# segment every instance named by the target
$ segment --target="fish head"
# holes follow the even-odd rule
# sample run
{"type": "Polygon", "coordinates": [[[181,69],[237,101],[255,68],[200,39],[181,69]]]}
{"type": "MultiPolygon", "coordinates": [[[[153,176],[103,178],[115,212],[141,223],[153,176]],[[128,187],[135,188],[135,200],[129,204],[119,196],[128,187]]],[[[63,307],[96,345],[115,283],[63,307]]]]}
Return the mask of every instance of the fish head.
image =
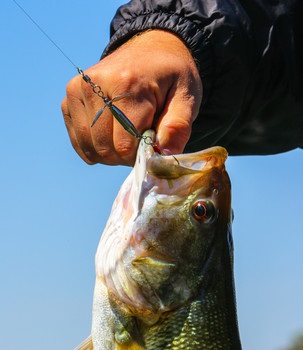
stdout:
{"type": "Polygon", "coordinates": [[[228,235],[232,217],[231,202],[231,188],[229,178],[224,165],[228,153],[221,147],[215,147],[195,153],[166,156],[156,153],[151,145],[155,138],[154,132],[147,131],[140,143],[134,168],[122,186],[113,206],[108,222],[101,238],[96,257],[96,273],[104,282],[113,298],[124,305],[135,314],[149,315],[152,323],[160,314],[177,308],[193,298],[212,283],[209,273],[211,268],[214,276],[214,270],[220,269],[222,250],[228,243],[228,250],[232,249],[228,235]]]}

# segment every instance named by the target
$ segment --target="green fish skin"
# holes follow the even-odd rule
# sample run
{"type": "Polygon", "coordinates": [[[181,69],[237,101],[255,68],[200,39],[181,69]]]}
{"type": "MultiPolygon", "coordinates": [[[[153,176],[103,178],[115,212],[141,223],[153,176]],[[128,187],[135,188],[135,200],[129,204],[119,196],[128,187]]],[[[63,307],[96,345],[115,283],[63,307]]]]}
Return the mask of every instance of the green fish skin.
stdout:
{"type": "MultiPolygon", "coordinates": [[[[154,152],[152,147],[141,140],[134,168],[122,186],[112,208],[110,216],[101,238],[95,259],[96,269],[96,281],[94,295],[92,329],[91,336],[80,345],[76,350],[161,350],[166,349],[177,350],[182,349],[195,350],[241,350],[237,319],[233,271],[233,258],[231,192],[230,180],[224,166],[227,155],[226,149],[220,147],[215,147],[195,153],[170,156],[163,156],[154,152]]],[[[146,131],[144,136],[155,138],[154,132],[146,131]]]]}

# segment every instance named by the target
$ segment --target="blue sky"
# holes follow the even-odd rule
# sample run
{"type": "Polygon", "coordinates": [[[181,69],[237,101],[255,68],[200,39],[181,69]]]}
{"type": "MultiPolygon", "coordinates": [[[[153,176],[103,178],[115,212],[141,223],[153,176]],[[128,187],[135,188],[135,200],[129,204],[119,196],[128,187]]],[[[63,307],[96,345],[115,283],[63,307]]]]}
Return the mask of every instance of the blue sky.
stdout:
{"type": "MultiPolygon", "coordinates": [[[[70,144],[61,115],[60,104],[65,92],[66,83],[77,73],[73,67],[29,21],[11,0],[2,0],[0,4],[1,68],[0,93],[1,102],[0,177],[0,348],[8,350],[26,349],[63,350],[72,349],[90,333],[91,307],[94,282],[94,254],[112,204],[118,190],[130,169],[122,167],[88,166],[76,155],[70,144]]],[[[282,155],[259,157],[229,157],[227,166],[233,185],[233,205],[235,216],[233,228],[235,244],[235,272],[240,330],[244,350],[281,350],[303,326],[303,230],[302,226],[303,170],[302,161],[303,151],[296,150],[282,155]]],[[[76,64],[85,69],[97,61],[109,38],[109,23],[116,9],[123,1],[76,1],[65,0],[58,2],[30,0],[18,0],[76,64]]]]}

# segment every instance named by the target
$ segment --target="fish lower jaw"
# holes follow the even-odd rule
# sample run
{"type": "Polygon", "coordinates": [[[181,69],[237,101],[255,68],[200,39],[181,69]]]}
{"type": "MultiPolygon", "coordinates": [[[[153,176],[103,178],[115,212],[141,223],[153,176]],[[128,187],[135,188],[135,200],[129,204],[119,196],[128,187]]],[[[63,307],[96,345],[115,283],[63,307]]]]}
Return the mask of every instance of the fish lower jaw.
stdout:
{"type": "Polygon", "coordinates": [[[187,284],[185,280],[181,278],[182,281],[179,285],[179,279],[175,280],[172,276],[175,276],[175,264],[144,257],[145,258],[136,259],[131,274],[124,275],[123,279],[120,273],[119,278],[109,281],[109,279],[105,282],[109,292],[110,299],[114,301],[125,314],[131,317],[135,317],[148,326],[155,324],[161,318],[165,317],[175,310],[187,304],[193,297],[192,291],[187,284]],[[158,280],[159,276],[162,276],[162,280],[158,280]]]}
{"type": "Polygon", "coordinates": [[[162,315],[170,311],[168,308],[162,307],[155,309],[150,305],[146,299],[145,303],[141,298],[141,302],[138,302],[139,297],[137,300],[125,300],[125,298],[118,296],[111,292],[109,292],[109,296],[111,300],[115,303],[125,316],[135,317],[145,324],[149,326],[153,325],[158,322],[162,315]]]}

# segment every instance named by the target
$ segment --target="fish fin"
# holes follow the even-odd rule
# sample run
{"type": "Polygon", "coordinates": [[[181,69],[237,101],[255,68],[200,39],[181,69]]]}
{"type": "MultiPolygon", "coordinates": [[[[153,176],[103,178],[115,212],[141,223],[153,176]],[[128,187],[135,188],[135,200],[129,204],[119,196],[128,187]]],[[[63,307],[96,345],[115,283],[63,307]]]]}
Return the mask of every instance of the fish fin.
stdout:
{"type": "Polygon", "coordinates": [[[92,337],[90,336],[82,342],[75,350],[94,350],[93,342],[92,341],[92,337]]]}

